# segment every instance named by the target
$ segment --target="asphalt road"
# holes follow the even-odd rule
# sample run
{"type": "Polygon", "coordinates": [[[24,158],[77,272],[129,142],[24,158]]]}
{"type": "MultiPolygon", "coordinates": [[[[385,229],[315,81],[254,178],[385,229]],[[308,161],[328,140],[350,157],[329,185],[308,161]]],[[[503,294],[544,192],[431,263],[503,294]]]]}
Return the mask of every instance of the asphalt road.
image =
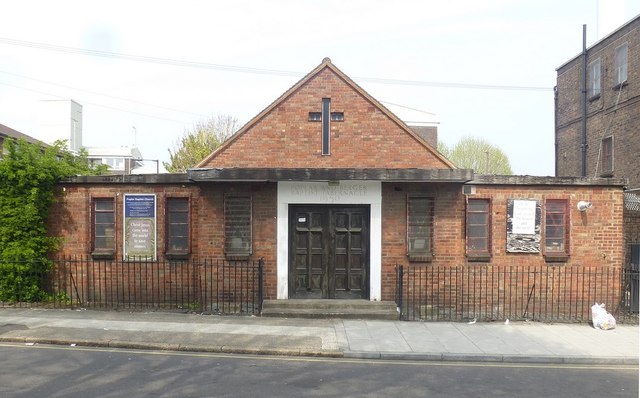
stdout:
{"type": "Polygon", "coordinates": [[[0,344],[0,397],[301,397],[486,397],[638,397],[638,368],[634,366],[578,366],[388,361],[251,356],[124,350],[17,344],[0,344]]]}

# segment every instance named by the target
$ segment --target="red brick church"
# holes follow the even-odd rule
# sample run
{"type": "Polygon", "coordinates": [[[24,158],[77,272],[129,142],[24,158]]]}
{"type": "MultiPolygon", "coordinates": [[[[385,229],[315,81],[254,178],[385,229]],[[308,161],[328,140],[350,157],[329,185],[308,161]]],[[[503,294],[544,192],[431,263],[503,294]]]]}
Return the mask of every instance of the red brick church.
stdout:
{"type": "Polygon", "coordinates": [[[264,297],[274,299],[358,299],[374,301],[397,299],[396,274],[398,265],[423,269],[492,269],[556,267],[623,267],[623,179],[477,175],[471,170],[457,168],[429,143],[326,59],[266,108],[193,169],[184,174],[78,177],[59,185],[59,198],[50,217],[50,234],[63,237],[60,254],[90,256],[95,259],[124,261],[141,256],[152,261],[187,261],[197,258],[218,258],[230,261],[264,259],[264,297]]]}

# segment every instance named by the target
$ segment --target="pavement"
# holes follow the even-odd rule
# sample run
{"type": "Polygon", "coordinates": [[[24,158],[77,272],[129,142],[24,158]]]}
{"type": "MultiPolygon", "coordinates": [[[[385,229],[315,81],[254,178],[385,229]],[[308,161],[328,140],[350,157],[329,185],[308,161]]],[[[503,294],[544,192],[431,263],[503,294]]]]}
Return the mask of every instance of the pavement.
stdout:
{"type": "Polygon", "coordinates": [[[590,324],[553,324],[534,322],[487,323],[419,322],[371,320],[272,318],[204,315],[163,312],[137,312],[80,310],[0,308],[0,342],[122,348],[246,354],[337,357],[371,359],[570,364],[616,364],[637,365],[639,357],[639,325],[618,325],[615,329],[606,331],[595,329],[590,324]]]}

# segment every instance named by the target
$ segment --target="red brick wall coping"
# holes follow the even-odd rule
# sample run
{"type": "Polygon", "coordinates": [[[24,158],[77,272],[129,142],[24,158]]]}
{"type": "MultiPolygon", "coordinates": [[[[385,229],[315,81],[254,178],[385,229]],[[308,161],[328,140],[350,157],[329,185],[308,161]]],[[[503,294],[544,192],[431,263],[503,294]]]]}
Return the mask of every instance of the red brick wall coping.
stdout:
{"type": "Polygon", "coordinates": [[[569,185],[588,186],[617,186],[624,187],[628,183],[626,178],[600,178],[578,177],[555,177],[545,176],[513,175],[482,175],[476,174],[473,180],[466,183],[472,185],[530,185],[553,186],[569,185]]]}
{"type": "Polygon", "coordinates": [[[124,175],[81,176],[74,176],[63,180],[62,183],[69,184],[187,184],[192,182],[186,173],[166,173],[162,174],[124,175]]]}
{"type": "Polygon", "coordinates": [[[469,169],[416,169],[412,168],[402,169],[377,169],[335,168],[211,168],[209,169],[197,169],[189,170],[188,174],[190,179],[197,182],[202,181],[313,181],[350,180],[395,181],[408,182],[412,181],[421,182],[454,182],[463,183],[473,179],[473,171],[469,169]]]}
{"type": "Polygon", "coordinates": [[[341,180],[372,180],[392,182],[452,182],[465,183],[471,185],[526,185],[555,186],[570,185],[583,186],[618,186],[623,187],[627,185],[627,178],[552,177],[543,176],[481,175],[475,174],[469,169],[355,169],[333,168],[329,169],[239,168],[214,168],[210,169],[191,169],[188,173],[174,174],[126,175],[91,176],[74,176],[62,182],[69,184],[187,184],[196,182],[269,181],[318,181],[341,180]]]}

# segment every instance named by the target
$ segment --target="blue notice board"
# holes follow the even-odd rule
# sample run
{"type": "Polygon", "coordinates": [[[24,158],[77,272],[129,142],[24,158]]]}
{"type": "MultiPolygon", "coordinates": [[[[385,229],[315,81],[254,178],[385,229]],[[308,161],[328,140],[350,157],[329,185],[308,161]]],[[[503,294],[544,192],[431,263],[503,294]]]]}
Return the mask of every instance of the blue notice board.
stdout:
{"type": "Polygon", "coordinates": [[[123,254],[124,260],[156,260],[156,194],[124,194],[124,227],[123,254]]]}

